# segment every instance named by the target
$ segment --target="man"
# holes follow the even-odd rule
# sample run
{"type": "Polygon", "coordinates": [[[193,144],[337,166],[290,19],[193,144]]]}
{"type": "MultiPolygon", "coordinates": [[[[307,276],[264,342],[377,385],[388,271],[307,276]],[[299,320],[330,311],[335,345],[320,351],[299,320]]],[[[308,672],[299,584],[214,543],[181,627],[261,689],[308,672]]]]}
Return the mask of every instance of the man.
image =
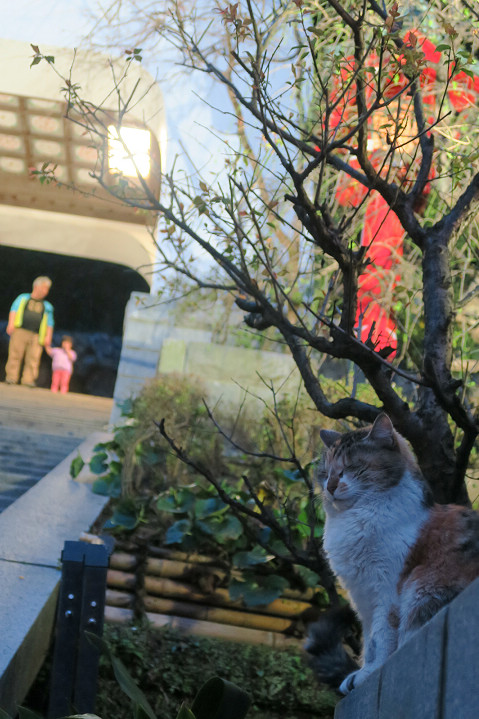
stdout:
{"type": "Polygon", "coordinates": [[[19,295],[12,304],[6,331],[10,338],[8,357],[6,369],[6,384],[17,384],[23,359],[24,363],[21,384],[30,387],[35,387],[35,380],[37,379],[43,347],[50,347],[52,339],[54,323],[53,314],[53,305],[44,299],[48,295],[52,282],[48,277],[41,276],[34,279],[32,292],[19,295]]]}

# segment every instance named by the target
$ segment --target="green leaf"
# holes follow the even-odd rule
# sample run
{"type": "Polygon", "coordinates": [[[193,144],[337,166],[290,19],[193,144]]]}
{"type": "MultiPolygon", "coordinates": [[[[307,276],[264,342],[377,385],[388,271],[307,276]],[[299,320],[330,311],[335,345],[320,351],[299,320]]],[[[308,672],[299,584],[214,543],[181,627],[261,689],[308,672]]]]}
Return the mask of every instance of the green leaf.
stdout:
{"type": "Polygon", "coordinates": [[[178,713],[176,719],[196,719],[194,714],[193,713],[185,704],[182,704],[178,713]]]}
{"type": "Polygon", "coordinates": [[[92,491],[97,494],[104,496],[117,497],[121,496],[121,479],[119,475],[107,475],[97,479],[92,483],[92,491]]]}
{"type": "Polygon", "coordinates": [[[261,528],[258,535],[258,539],[261,545],[263,545],[268,542],[270,541],[272,531],[270,527],[262,527],[261,528]]]}
{"type": "Polygon", "coordinates": [[[203,519],[209,516],[213,516],[225,512],[227,509],[227,504],[226,506],[218,496],[205,499],[197,499],[194,505],[195,515],[198,519],[203,519]]]}
{"type": "Polygon", "coordinates": [[[157,508],[161,511],[180,514],[188,514],[193,508],[196,501],[196,494],[187,487],[169,490],[158,497],[157,504],[157,508]]]}
{"type": "Polygon", "coordinates": [[[192,710],[196,719],[243,719],[246,715],[251,702],[251,699],[248,694],[235,684],[219,677],[212,677],[201,687],[193,703],[192,710]]]}
{"type": "Polygon", "coordinates": [[[243,598],[244,590],[245,590],[246,580],[241,579],[235,578],[231,580],[229,587],[229,596],[231,601],[237,601],[243,598]]]}
{"type": "Polygon", "coordinates": [[[102,474],[108,470],[108,465],[106,461],[108,457],[107,453],[103,452],[94,455],[90,461],[89,466],[92,473],[97,474],[102,474]]]}
{"type": "Polygon", "coordinates": [[[104,450],[108,450],[112,447],[108,446],[112,444],[112,442],[105,442],[103,443],[99,443],[95,445],[93,449],[93,453],[98,453],[104,450]]]}
{"type": "Polygon", "coordinates": [[[123,466],[121,462],[115,460],[110,462],[108,469],[109,469],[109,475],[113,477],[113,476],[120,475],[122,470],[122,466],[123,466]]]}
{"type": "Polygon", "coordinates": [[[18,707],[18,713],[19,719],[43,719],[41,714],[40,714],[29,709],[25,707],[18,707]]]}
{"type": "Polygon", "coordinates": [[[273,575],[265,577],[249,577],[243,576],[243,581],[238,581],[236,578],[231,581],[229,588],[230,597],[233,601],[241,598],[247,607],[267,605],[282,595],[283,591],[289,584],[286,579],[277,575],[273,575]]]}
{"type": "MultiPolygon", "coordinates": [[[[0,708],[0,719],[12,719],[11,715],[7,713],[4,709],[0,708]]],[[[19,711],[21,708],[22,707],[19,707],[19,711]]]]}
{"type": "Polygon", "coordinates": [[[131,511],[115,509],[112,515],[103,525],[105,529],[121,527],[125,528],[127,530],[132,530],[138,525],[139,521],[137,513],[133,510],[131,511]]]}
{"type": "Polygon", "coordinates": [[[240,568],[245,568],[268,562],[269,558],[265,550],[261,547],[255,547],[250,551],[243,551],[235,553],[232,558],[233,566],[240,568]]]}
{"type": "Polygon", "coordinates": [[[295,482],[304,480],[303,474],[302,474],[301,470],[297,469],[292,471],[290,470],[283,470],[283,474],[285,478],[289,479],[291,481],[295,482]]]}
{"type": "Polygon", "coordinates": [[[216,527],[216,540],[221,543],[231,540],[237,540],[243,535],[243,526],[237,517],[231,514],[226,514],[222,519],[221,523],[218,523],[216,527]]]}
{"type": "Polygon", "coordinates": [[[70,476],[74,479],[78,476],[85,465],[84,460],[79,453],[72,461],[70,467],[70,476]]]}
{"type": "Polygon", "coordinates": [[[146,697],[137,685],[122,662],[111,654],[111,661],[115,677],[121,689],[132,701],[135,705],[139,706],[150,719],[156,719],[156,716],[146,697]]]}
{"type": "Polygon", "coordinates": [[[135,711],[134,714],[134,719],[148,719],[148,715],[145,711],[142,706],[137,706],[135,711]]]}
{"type": "Polygon", "coordinates": [[[320,578],[318,574],[306,567],[301,565],[295,565],[295,572],[299,575],[306,585],[308,587],[315,587],[320,583],[320,578]]]}
{"type": "Polygon", "coordinates": [[[131,414],[133,406],[133,400],[132,398],[128,398],[118,403],[117,404],[121,412],[121,416],[128,416],[131,414]]]}
{"type": "Polygon", "coordinates": [[[191,533],[191,524],[190,520],[186,519],[181,519],[176,522],[171,526],[168,529],[165,536],[165,543],[168,544],[181,543],[186,534],[191,533]]]}
{"type": "Polygon", "coordinates": [[[271,547],[271,551],[279,555],[287,553],[287,549],[285,545],[282,541],[278,539],[273,539],[269,544],[270,549],[271,547]]]}
{"type": "Polygon", "coordinates": [[[167,495],[160,495],[157,500],[156,504],[156,508],[160,511],[171,513],[183,513],[183,507],[178,507],[176,499],[174,495],[169,494],[167,495]]]}
{"type": "Polygon", "coordinates": [[[105,641],[99,637],[87,631],[86,635],[91,643],[100,651],[108,657],[111,663],[116,680],[120,688],[130,699],[136,707],[141,709],[148,719],[157,719],[157,718],[145,695],[138,686],[122,662],[118,658],[113,655],[105,641]]]}

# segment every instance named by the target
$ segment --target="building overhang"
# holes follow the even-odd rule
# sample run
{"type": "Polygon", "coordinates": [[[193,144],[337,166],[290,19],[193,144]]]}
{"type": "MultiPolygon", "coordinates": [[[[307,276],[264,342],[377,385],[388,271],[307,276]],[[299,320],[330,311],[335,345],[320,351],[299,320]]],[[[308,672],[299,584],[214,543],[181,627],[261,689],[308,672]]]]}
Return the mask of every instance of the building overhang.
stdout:
{"type": "Polygon", "coordinates": [[[0,45],[0,67],[4,68],[0,83],[0,242],[7,245],[122,263],[139,270],[151,284],[150,269],[140,269],[154,261],[155,251],[151,232],[156,220],[154,213],[130,206],[107,191],[122,182],[127,199],[131,200],[139,190],[138,178],[124,178],[115,168],[105,170],[105,162],[109,162],[109,148],[105,147],[105,137],[87,132],[62,95],[63,77],[69,77],[80,86],[82,96],[88,99],[104,126],[134,128],[148,135],[149,151],[149,171],[143,178],[151,198],[159,198],[161,173],[166,151],[166,127],[163,98],[159,87],[139,63],[112,62],[103,55],[50,47],[40,48],[44,54],[55,58],[53,66],[44,61],[31,67],[34,52],[30,44],[4,40],[0,45]],[[118,109],[121,104],[119,97],[127,98],[134,93],[131,109],[123,115],[118,109]],[[46,168],[51,174],[51,182],[37,174],[46,168]],[[96,180],[102,176],[104,187],[96,180]]]}

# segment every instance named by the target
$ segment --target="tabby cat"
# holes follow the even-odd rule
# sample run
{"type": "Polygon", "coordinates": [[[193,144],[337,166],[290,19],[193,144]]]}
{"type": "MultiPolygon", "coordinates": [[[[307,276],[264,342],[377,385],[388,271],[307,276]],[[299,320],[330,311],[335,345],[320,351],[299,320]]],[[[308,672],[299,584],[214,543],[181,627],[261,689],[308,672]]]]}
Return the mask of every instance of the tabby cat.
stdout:
{"type": "Polygon", "coordinates": [[[462,506],[433,504],[430,490],[405,439],[395,431],[388,415],[380,414],[372,426],[343,434],[323,429],[319,435],[328,449],[324,454],[318,473],[326,516],[324,545],[331,567],[349,596],[362,624],[363,634],[363,666],[349,674],[340,685],[340,691],[345,694],[361,683],[372,671],[381,666],[390,654],[479,575],[479,514],[462,506]]]}

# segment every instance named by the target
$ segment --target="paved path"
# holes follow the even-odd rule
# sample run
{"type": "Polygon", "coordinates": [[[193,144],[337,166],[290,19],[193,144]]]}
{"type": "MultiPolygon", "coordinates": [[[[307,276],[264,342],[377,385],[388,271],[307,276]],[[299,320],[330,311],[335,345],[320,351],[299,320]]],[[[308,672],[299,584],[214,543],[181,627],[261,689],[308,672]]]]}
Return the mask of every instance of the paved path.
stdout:
{"type": "Polygon", "coordinates": [[[73,393],[65,395],[54,394],[45,389],[34,389],[0,384],[0,512],[26,491],[62,460],[90,434],[107,427],[113,403],[113,399],[73,393]]]}

